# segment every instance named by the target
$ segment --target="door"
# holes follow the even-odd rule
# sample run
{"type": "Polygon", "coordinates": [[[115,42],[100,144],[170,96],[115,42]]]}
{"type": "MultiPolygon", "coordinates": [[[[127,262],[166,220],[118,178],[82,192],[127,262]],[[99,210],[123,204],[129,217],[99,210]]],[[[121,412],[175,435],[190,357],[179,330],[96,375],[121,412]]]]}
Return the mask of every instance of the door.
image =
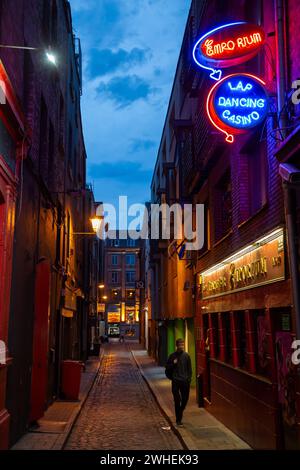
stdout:
{"type": "Polygon", "coordinates": [[[292,362],[291,357],[293,350],[291,346],[295,338],[295,336],[290,332],[284,331],[276,332],[275,340],[276,342],[276,358],[277,368],[278,390],[278,400],[280,407],[283,432],[284,448],[287,450],[299,450],[299,445],[297,427],[296,392],[296,379],[297,381],[296,368],[292,362]]]}
{"type": "Polygon", "coordinates": [[[50,262],[45,259],[38,263],[36,267],[35,290],[34,334],[33,339],[33,360],[32,365],[31,388],[30,422],[36,421],[43,416],[46,406],[47,393],[48,373],[48,350],[50,295],[50,262]]]}

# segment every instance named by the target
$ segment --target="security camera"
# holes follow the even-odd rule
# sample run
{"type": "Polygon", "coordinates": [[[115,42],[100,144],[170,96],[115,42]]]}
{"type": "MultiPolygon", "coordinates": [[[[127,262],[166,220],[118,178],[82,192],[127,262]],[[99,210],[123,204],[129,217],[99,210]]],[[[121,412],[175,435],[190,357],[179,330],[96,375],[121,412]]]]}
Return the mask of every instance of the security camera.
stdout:
{"type": "Polygon", "coordinates": [[[296,165],[288,163],[283,163],[279,165],[279,173],[283,179],[285,181],[292,184],[300,184],[300,170],[296,165]]]}

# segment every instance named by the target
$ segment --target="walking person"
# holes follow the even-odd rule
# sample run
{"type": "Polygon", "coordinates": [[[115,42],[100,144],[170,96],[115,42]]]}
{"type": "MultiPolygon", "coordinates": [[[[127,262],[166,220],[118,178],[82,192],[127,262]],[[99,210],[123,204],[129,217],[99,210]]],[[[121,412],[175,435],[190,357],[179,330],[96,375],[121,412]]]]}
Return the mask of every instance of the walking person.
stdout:
{"type": "Polygon", "coordinates": [[[191,360],[189,354],[184,351],[185,347],[184,339],[180,338],[176,340],[176,351],[169,356],[166,367],[166,375],[172,382],[172,393],[173,393],[177,426],[183,426],[182,422],[183,412],[188,402],[189,397],[190,385],[192,374],[191,360]]]}

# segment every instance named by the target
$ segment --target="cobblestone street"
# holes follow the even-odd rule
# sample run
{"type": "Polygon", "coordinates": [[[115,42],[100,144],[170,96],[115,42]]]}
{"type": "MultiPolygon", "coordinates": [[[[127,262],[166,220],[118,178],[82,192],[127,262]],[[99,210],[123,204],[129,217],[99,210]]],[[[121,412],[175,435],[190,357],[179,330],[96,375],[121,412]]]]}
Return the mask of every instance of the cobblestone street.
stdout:
{"type": "Polygon", "coordinates": [[[96,450],[136,450],[141,449],[150,450],[175,450],[182,449],[182,445],[171,429],[168,422],[161,412],[135,363],[129,348],[126,344],[112,342],[105,346],[105,350],[99,374],[83,408],[65,445],[66,450],[96,450]]]}

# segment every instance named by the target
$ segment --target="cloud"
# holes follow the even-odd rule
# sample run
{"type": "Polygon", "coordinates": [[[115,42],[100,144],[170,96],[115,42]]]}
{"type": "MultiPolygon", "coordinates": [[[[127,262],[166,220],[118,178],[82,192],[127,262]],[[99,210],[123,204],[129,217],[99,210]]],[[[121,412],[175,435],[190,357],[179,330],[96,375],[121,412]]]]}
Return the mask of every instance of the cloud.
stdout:
{"type": "Polygon", "coordinates": [[[108,162],[98,163],[100,164],[94,163],[89,166],[89,174],[92,179],[96,179],[100,180],[105,179],[112,179],[118,181],[122,183],[141,184],[146,184],[150,181],[152,174],[152,170],[148,169],[144,169],[140,163],[128,161],[121,160],[112,163],[108,162]]]}
{"type": "Polygon", "coordinates": [[[130,146],[130,150],[132,153],[137,152],[153,149],[156,145],[156,142],[152,140],[148,139],[132,139],[131,142],[130,146]]]}
{"type": "Polygon", "coordinates": [[[121,69],[127,70],[131,67],[142,64],[151,57],[151,53],[149,49],[143,49],[135,47],[129,51],[123,49],[119,49],[115,51],[107,48],[98,50],[96,48],[91,50],[89,64],[87,69],[89,77],[92,78],[109,74],[121,69]]]}
{"type": "Polygon", "coordinates": [[[119,194],[127,194],[132,202],[148,200],[150,196],[151,169],[154,165],[160,140],[187,16],[191,0],[99,0],[70,0],[73,13],[73,23],[76,34],[81,40],[83,55],[83,95],[81,105],[83,116],[85,141],[88,158],[88,178],[94,185],[95,197],[99,200],[116,202],[119,194]]]}
{"type": "Polygon", "coordinates": [[[109,99],[115,102],[118,106],[118,108],[123,108],[128,106],[134,102],[141,99],[146,100],[153,91],[149,83],[145,80],[141,78],[136,75],[128,75],[124,76],[116,76],[106,83],[102,81],[99,85],[96,92],[100,95],[105,95],[109,99]]]}

